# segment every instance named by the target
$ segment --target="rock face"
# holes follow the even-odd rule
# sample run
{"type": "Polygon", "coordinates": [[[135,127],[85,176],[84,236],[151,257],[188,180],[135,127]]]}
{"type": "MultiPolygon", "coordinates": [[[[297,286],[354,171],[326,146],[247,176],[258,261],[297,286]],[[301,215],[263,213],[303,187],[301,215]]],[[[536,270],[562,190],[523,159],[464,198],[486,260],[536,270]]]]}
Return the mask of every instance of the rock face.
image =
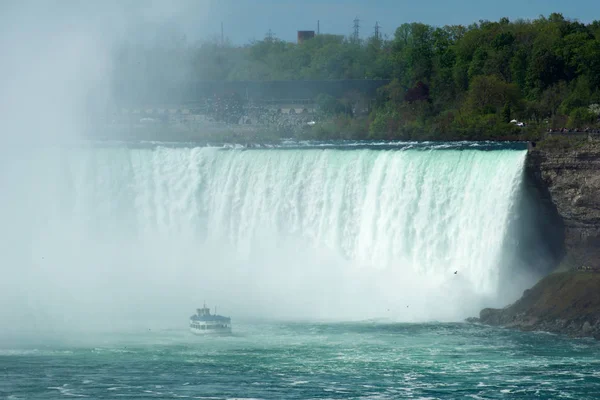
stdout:
{"type": "Polygon", "coordinates": [[[600,266],[600,144],[596,142],[590,142],[577,148],[554,150],[547,150],[536,148],[530,148],[526,163],[526,173],[530,183],[534,187],[545,206],[549,217],[554,219],[553,227],[562,224],[561,230],[564,237],[564,250],[571,267],[588,266],[596,268],[600,266]]]}
{"type": "Polygon", "coordinates": [[[543,232],[544,242],[554,251],[552,255],[556,263],[560,262],[562,272],[556,272],[547,276],[530,289],[525,291],[521,299],[504,309],[485,309],[480,312],[480,316],[469,321],[529,331],[545,331],[579,337],[594,337],[600,340],[600,141],[580,141],[574,146],[559,148],[543,148],[530,146],[526,162],[526,198],[532,202],[525,206],[533,217],[519,229],[524,229],[528,226],[536,226],[543,232]]]}
{"type": "Polygon", "coordinates": [[[543,279],[531,289],[526,290],[520,300],[503,309],[485,309],[481,311],[479,318],[470,319],[471,322],[479,322],[490,325],[512,328],[528,331],[545,331],[577,337],[593,337],[600,340],[600,272],[578,271],[570,271],[551,274],[543,279]]]}

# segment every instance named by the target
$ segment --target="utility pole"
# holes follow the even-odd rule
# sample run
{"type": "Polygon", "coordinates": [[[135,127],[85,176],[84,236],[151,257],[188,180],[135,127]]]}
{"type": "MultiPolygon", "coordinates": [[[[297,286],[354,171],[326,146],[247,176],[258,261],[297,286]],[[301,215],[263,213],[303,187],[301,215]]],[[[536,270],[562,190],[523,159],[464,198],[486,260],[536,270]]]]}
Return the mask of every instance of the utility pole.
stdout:
{"type": "Polygon", "coordinates": [[[378,22],[376,22],[375,28],[375,32],[374,36],[376,40],[379,40],[380,38],[380,28],[381,28],[378,22]]]}
{"type": "Polygon", "coordinates": [[[317,35],[321,34],[320,33],[320,20],[318,20],[317,23],[317,35]]]}
{"type": "Polygon", "coordinates": [[[359,28],[360,30],[359,20],[357,16],[354,20],[353,33],[353,41],[356,43],[360,42],[359,41],[359,28]]]}
{"type": "Polygon", "coordinates": [[[224,37],[223,22],[221,22],[221,45],[223,48],[224,44],[224,37]]]}

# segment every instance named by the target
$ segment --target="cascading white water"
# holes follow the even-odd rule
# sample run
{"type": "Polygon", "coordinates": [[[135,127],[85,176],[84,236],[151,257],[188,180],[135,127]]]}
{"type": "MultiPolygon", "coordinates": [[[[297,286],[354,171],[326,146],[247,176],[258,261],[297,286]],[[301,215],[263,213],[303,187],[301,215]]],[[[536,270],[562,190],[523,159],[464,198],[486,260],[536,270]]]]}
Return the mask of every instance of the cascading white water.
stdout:
{"type": "Polygon", "coordinates": [[[155,148],[138,149],[116,148],[42,149],[26,158],[16,158],[9,163],[13,172],[27,179],[2,202],[12,204],[11,212],[3,211],[19,228],[4,229],[5,240],[16,239],[20,244],[7,249],[9,260],[20,272],[11,274],[12,287],[28,288],[4,292],[18,301],[20,310],[29,315],[45,315],[75,324],[80,319],[99,321],[170,316],[169,323],[185,316],[204,300],[221,305],[222,310],[234,315],[300,318],[353,319],[388,317],[395,320],[453,320],[476,314],[481,305],[493,303],[499,293],[503,251],[510,213],[519,193],[526,151],[317,149],[224,150],[213,148],[155,148]]]}

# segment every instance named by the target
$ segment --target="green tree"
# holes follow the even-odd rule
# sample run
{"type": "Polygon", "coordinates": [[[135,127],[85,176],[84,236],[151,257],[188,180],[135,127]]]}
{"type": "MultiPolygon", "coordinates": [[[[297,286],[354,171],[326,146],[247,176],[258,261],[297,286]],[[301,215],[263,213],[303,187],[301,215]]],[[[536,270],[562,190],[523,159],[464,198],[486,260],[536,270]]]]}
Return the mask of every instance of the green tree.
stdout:
{"type": "Polygon", "coordinates": [[[497,112],[499,108],[503,106],[507,103],[510,104],[516,102],[519,96],[518,88],[513,84],[508,84],[496,76],[478,76],[472,81],[467,100],[467,104],[470,109],[477,113],[484,114],[493,113],[497,112]]]}
{"type": "Polygon", "coordinates": [[[572,110],[569,116],[568,123],[567,127],[572,128],[583,129],[587,127],[595,121],[596,117],[592,112],[590,112],[588,108],[580,107],[572,110]]]}
{"type": "Polygon", "coordinates": [[[510,103],[508,102],[506,102],[502,110],[502,120],[507,123],[509,123],[511,120],[511,110],[510,103]]]}

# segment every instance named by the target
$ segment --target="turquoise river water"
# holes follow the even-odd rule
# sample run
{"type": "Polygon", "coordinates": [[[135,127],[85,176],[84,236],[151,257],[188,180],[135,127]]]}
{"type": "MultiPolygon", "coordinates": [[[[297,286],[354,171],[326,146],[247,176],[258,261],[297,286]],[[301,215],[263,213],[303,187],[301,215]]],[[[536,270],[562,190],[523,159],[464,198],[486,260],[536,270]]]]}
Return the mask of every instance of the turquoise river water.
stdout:
{"type": "Polygon", "coordinates": [[[524,333],[467,324],[405,324],[366,322],[360,323],[244,323],[236,324],[235,334],[228,337],[197,337],[183,330],[88,336],[75,339],[25,345],[0,350],[0,397],[14,399],[44,399],[83,397],[103,399],[124,398],[267,399],[453,399],[459,398],[488,399],[516,398],[521,399],[592,399],[600,397],[600,343],[588,340],[572,340],[548,334],[524,333]]]}

